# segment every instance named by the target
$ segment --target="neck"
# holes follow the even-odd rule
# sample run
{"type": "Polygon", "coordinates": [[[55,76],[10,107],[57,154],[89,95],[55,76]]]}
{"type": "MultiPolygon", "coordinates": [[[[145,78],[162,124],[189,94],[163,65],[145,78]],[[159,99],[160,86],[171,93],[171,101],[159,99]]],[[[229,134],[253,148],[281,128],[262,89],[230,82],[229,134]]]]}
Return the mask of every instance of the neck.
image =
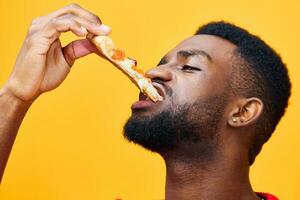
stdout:
{"type": "Polygon", "coordinates": [[[165,160],[167,172],[166,179],[166,200],[188,200],[193,199],[198,200],[213,200],[217,199],[228,200],[256,200],[257,198],[251,187],[248,175],[249,173],[249,168],[247,160],[243,160],[243,156],[239,154],[225,159],[222,156],[213,158],[208,161],[202,160],[179,160],[177,156],[163,156],[165,160]]]}

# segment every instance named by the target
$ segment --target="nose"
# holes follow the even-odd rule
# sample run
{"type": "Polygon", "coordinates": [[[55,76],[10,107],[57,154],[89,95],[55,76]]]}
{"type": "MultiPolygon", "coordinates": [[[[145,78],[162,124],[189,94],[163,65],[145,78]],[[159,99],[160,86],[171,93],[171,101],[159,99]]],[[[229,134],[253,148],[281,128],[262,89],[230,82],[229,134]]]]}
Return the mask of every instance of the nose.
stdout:
{"type": "Polygon", "coordinates": [[[172,80],[172,73],[169,68],[168,70],[166,67],[167,66],[160,65],[162,66],[158,66],[149,70],[145,73],[146,77],[150,78],[152,80],[156,79],[156,80],[158,79],[162,81],[167,82],[172,80]]]}

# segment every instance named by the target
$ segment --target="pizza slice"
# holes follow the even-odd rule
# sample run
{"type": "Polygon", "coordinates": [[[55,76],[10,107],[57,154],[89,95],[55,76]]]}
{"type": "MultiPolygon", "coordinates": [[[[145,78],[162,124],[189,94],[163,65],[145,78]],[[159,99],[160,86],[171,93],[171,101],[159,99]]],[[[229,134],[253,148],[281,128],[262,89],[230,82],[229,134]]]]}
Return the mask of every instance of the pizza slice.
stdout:
{"type": "Polygon", "coordinates": [[[137,67],[137,62],[133,59],[129,58],[125,56],[125,52],[123,50],[116,48],[111,38],[107,36],[95,36],[91,34],[90,33],[87,37],[97,48],[104,57],[108,60],[126,75],[127,75],[134,84],[139,88],[141,92],[148,96],[151,100],[155,102],[163,100],[162,96],[160,96],[156,89],[152,84],[151,80],[148,78],[146,78],[142,70],[137,67]]]}

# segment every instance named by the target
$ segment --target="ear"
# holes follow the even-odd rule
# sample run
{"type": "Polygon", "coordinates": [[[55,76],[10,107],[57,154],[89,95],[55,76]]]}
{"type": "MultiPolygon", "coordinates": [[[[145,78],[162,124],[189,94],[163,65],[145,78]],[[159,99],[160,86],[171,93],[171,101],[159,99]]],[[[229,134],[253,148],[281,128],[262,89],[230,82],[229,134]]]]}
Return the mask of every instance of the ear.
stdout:
{"type": "Polygon", "coordinates": [[[240,99],[234,106],[231,112],[227,121],[228,125],[232,127],[241,127],[249,125],[254,123],[260,116],[263,110],[263,102],[258,98],[252,97],[254,98],[240,99]]]}

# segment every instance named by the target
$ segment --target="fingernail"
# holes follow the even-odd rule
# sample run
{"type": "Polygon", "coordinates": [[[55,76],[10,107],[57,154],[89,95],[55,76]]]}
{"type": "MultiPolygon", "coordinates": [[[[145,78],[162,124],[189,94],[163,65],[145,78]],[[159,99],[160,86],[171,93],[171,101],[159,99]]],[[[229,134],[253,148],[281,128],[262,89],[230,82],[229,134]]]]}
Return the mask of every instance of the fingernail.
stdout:
{"type": "Polygon", "coordinates": [[[111,30],[111,28],[109,26],[102,24],[99,26],[97,26],[97,30],[98,30],[100,34],[106,35],[110,34],[111,30]]]}
{"type": "Polygon", "coordinates": [[[111,28],[109,26],[102,24],[100,26],[102,30],[108,33],[112,32],[111,31],[111,28]]]}

